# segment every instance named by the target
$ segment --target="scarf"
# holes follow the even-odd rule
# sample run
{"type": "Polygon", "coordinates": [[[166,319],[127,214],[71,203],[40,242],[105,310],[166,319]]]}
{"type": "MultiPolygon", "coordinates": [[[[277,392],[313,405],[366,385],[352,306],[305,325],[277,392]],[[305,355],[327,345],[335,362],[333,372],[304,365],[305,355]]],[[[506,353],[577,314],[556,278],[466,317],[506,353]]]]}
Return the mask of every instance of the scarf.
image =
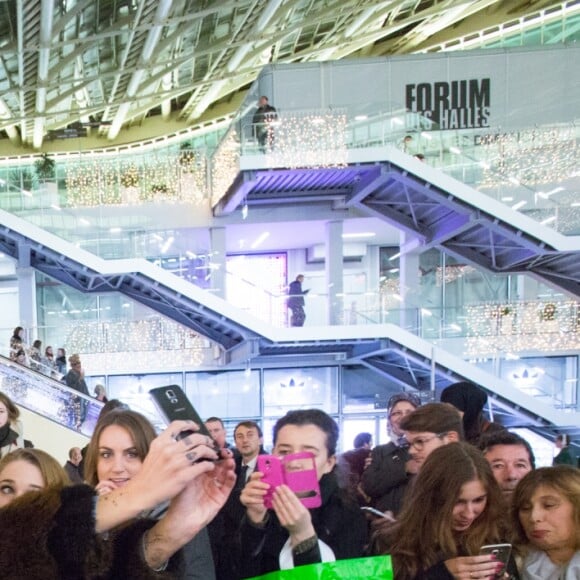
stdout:
{"type": "Polygon", "coordinates": [[[580,576],[580,551],[577,551],[571,559],[566,565],[559,565],[552,562],[544,551],[532,550],[526,557],[523,564],[522,580],[577,580],[580,576]]]}
{"type": "Polygon", "coordinates": [[[18,433],[11,429],[11,425],[7,422],[3,427],[0,427],[0,448],[7,447],[13,444],[17,441],[18,437],[18,433]]]}

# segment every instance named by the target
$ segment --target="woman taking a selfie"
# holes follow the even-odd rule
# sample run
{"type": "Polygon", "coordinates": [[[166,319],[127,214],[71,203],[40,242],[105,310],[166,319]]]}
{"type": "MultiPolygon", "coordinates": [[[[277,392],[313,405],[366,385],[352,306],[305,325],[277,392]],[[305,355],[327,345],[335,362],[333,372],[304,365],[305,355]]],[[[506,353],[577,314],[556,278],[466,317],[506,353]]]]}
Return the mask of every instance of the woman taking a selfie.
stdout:
{"type": "Polygon", "coordinates": [[[465,580],[497,578],[518,578],[513,559],[509,562],[508,569],[492,554],[479,555],[481,546],[505,542],[505,535],[500,525],[502,503],[501,492],[493,476],[490,466],[479,450],[467,443],[451,443],[432,451],[420,471],[396,523],[381,530],[375,544],[381,552],[392,556],[395,579],[400,580],[465,580]]]}
{"type": "MultiPolygon", "coordinates": [[[[125,487],[141,470],[145,458],[156,435],[154,428],[145,417],[136,412],[128,410],[113,410],[98,421],[86,454],[84,472],[86,482],[95,487],[98,495],[105,495],[117,489],[125,487]]],[[[215,579],[215,575],[209,537],[204,526],[196,535],[181,551],[180,558],[172,558],[168,564],[168,570],[175,572],[177,578],[207,580],[215,579]]],[[[167,502],[145,514],[149,518],[161,520],[168,510],[167,502]]]]}
{"type": "Polygon", "coordinates": [[[305,451],[313,453],[322,504],[319,508],[307,509],[294,492],[286,485],[277,486],[273,493],[272,510],[267,509],[263,501],[271,485],[262,481],[263,473],[255,471],[242,491],[240,500],[246,508],[246,515],[241,528],[242,577],[246,578],[286,568],[325,561],[361,557],[367,540],[367,524],[355,499],[339,486],[335,472],[338,426],[332,418],[319,409],[308,409],[289,412],[276,423],[273,434],[274,444],[273,455],[280,457],[305,451]]]}
{"type": "Polygon", "coordinates": [[[515,491],[512,506],[512,518],[518,547],[523,556],[522,580],[577,580],[580,576],[580,470],[570,466],[562,466],[540,468],[527,474],[519,483],[515,491]]]}

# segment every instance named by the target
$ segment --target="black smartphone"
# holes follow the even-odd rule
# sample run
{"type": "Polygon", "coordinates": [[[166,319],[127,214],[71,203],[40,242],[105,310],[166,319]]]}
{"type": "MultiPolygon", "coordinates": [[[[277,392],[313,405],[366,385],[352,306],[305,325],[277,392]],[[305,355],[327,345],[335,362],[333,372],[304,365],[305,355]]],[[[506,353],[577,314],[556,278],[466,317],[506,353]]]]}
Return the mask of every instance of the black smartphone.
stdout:
{"type": "MultiPolygon", "coordinates": [[[[168,424],[175,420],[193,420],[199,427],[198,433],[205,435],[213,439],[210,434],[205,424],[179,385],[170,385],[151,389],[149,393],[152,399],[162,416],[168,424]]],[[[178,440],[196,432],[187,430],[180,433],[177,437],[178,440]]],[[[214,449],[219,452],[217,445],[214,440],[214,449]]]]}

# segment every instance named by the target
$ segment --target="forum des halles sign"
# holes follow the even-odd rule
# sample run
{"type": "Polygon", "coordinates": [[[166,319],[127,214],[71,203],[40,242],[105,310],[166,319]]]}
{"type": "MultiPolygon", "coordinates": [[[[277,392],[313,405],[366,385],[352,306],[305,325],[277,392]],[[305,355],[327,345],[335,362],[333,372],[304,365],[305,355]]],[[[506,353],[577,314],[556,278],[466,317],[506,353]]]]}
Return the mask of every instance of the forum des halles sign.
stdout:
{"type": "Polygon", "coordinates": [[[424,128],[426,124],[436,124],[441,130],[484,128],[489,127],[491,108],[491,83],[490,78],[482,78],[446,81],[426,82],[405,85],[405,104],[408,112],[406,122],[407,128],[424,128]]]}

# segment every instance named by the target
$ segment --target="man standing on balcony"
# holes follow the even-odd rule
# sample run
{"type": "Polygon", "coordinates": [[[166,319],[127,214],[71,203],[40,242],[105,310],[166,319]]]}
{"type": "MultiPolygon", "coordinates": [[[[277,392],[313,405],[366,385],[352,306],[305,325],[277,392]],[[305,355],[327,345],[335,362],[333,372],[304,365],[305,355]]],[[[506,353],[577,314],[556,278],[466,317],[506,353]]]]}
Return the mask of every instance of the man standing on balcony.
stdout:
{"type": "Polygon", "coordinates": [[[277,119],[277,112],[275,108],[269,104],[268,98],[265,96],[261,96],[258,102],[258,106],[253,117],[253,124],[256,138],[258,142],[261,152],[266,152],[266,148],[271,149],[273,145],[273,124],[277,119]]]}
{"type": "Polygon", "coordinates": [[[296,277],[295,281],[290,283],[289,288],[287,303],[288,308],[292,311],[290,322],[290,326],[300,327],[304,325],[306,316],[304,308],[305,302],[304,297],[310,290],[302,290],[302,283],[305,277],[301,274],[296,277]]]}

